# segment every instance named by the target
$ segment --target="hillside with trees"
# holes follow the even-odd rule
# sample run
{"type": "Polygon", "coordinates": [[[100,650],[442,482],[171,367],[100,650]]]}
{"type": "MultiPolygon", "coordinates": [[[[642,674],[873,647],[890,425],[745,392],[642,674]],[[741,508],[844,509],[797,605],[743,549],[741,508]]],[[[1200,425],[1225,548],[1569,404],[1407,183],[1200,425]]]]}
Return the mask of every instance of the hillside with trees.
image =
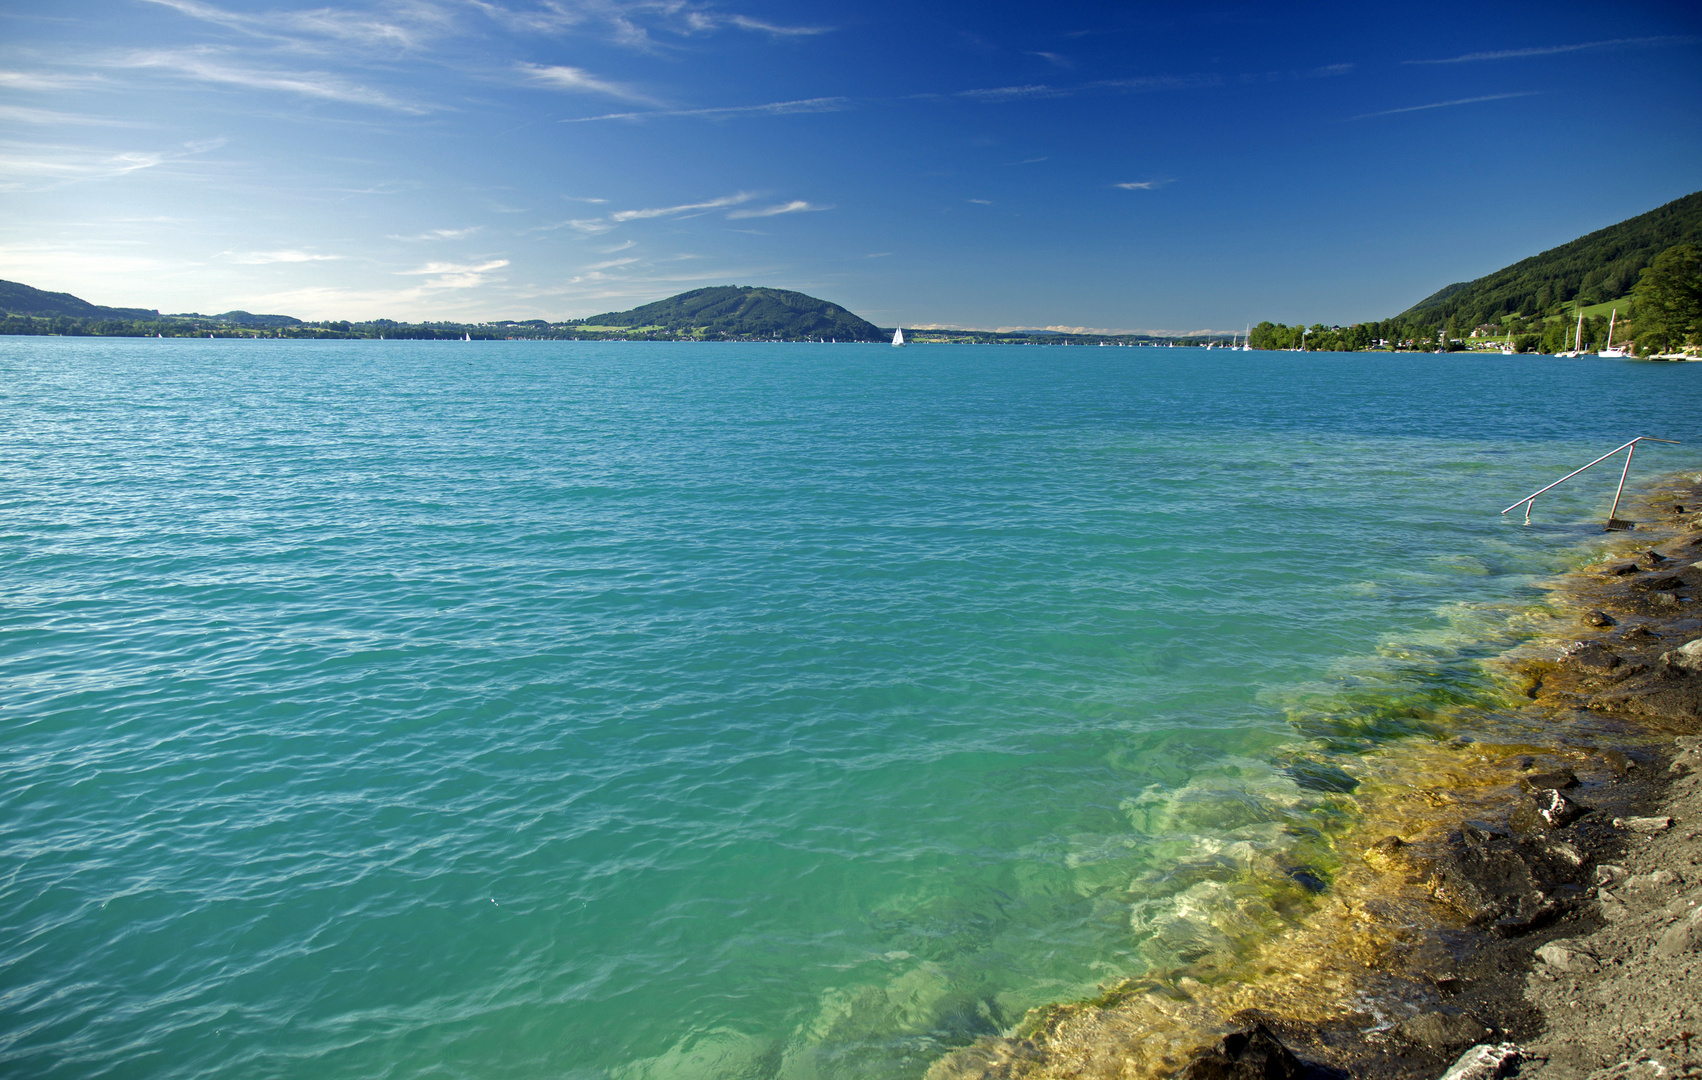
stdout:
{"type": "Polygon", "coordinates": [[[1255,349],[1458,351],[1473,346],[1508,345],[1521,352],[1595,351],[1608,344],[1634,346],[1643,355],[1696,347],[1702,334],[1702,191],[1468,282],[1451,284],[1393,318],[1345,327],[1262,322],[1252,330],[1251,343],[1255,349]]]}
{"type": "Polygon", "coordinates": [[[623,312],[608,313],[581,320],[589,327],[653,327],[671,334],[689,334],[711,338],[833,339],[855,341],[875,341],[891,335],[838,305],[789,290],[760,287],[721,286],[694,290],[623,312]]]}
{"type": "Polygon", "coordinates": [[[1473,281],[1450,285],[1403,312],[1398,318],[1470,327],[1493,322],[1511,314],[1545,312],[1576,302],[1585,307],[1630,294],[1640,275],[1664,250],[1683,243],[1702,244],[1702,192],[1698,192],[1516,263],[1473,281]]]}

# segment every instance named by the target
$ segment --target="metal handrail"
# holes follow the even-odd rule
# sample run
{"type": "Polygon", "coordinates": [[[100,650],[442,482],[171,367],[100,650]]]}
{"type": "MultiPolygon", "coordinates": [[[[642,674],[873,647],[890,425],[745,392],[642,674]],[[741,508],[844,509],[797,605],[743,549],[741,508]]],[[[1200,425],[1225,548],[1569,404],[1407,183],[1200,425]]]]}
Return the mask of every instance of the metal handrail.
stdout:
{"type": "Polygon", "coordinates": [[[1616,514],[1636,443],[1643,441],[1650,441],[1681,446],[1678,441],[1642,436],[1633,439],[1535,492],[1500,512],[1504,515],[1522,504],[1526,506],[1525,524],[1529,524],[1531,512],[1535,498],[1584,471],[1622,451],[1626,451],[1626,460],[1606,526],[1611,531],[1617,521],[1616,514]]]}

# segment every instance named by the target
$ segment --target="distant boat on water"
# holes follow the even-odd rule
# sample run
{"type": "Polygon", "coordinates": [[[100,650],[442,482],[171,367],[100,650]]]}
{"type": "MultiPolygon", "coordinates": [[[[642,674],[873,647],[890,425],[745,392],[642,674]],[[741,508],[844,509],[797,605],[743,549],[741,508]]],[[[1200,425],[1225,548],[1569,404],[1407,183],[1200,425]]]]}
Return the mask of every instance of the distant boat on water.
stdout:
{"type": "Polygon", "coordinates": [[[905,347],[906,343],[903,336],[901,327],[896,329],[891,343],[893,347],[905,347]]]}
{"type": "Polygon", "coordinates": [[[1612,308],[1610,316],[1610,325],[1606,344],[1604,348],[1598,352],[1598,356],[1606,358],[1624,358],[1629,355],[1623,348],[1613,348],[1612,342],[1613,332],[1617,314],[1617,308],[1612,308]]]}

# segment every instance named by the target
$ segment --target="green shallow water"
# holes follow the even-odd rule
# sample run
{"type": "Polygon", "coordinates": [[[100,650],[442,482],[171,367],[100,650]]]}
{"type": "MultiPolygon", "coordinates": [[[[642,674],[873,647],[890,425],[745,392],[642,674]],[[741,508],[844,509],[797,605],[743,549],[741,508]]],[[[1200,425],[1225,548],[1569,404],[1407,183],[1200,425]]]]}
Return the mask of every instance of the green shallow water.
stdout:
{"type": "Polygon", "coordinates": [[[1496,516],[1502,506],[1637,433],[1690,441],[1640,453],[1634,475],[1697,466],[1702,366],[1518,357],[1251,354],[1141,349],[544,343],[314,343],[0,338],[0,1072],[19,1077],[885,1078],[918,1076],[937,1055],[1108,980],[1246,945],[1304,910],[1330,873],[1329,836],[1352,812],[1335,785],[1365,746],[1425,730],[1434,711],[1492,695],[1473,660],[1513,634],[1505,614],[1590,541],[1616,476],[1604,474],[1540,500],[1531,528],[1496,516]],[[1251,879],[1261,905],[1214,919],[1214,896],[1251,879]]]}

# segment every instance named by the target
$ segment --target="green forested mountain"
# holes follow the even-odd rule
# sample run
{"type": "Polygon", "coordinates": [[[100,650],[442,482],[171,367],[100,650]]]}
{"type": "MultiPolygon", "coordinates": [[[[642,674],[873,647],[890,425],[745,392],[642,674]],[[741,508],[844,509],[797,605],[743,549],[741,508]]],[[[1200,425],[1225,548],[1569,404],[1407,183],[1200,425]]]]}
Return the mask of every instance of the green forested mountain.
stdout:
{"type": "Polygon", "coordinates": [[[1637,282],[1640,272],[1665,250],[1681,243],[1702,243],[1702,192],[1698,192],[1471,281],[1447,286],[1405,311],[1397,319],[1470,327],[1499,320],[1502,315],[1546,313],[1577,298],[1586,306],[1625,296],[1637,282]]]}
{"type": "Polygon", "coordinates": [[[0,315],[51,317],[57,316],[81,319],[150,319],[159,317],[158,310],[106,307],[90,303],[68,293],[43,291],[23,284],[0,280],[0,315]]]}
{"type": "Polygon", "coordinates": [[[852,341],[881,340],[888,335],[874,325],[838,305],[792,291],[761,287],[719,286],[690,291],[627,311],[593,316],[582,321],[587,327],[658,327],[669,333],[698,333],[711,337],[727,336],[793,339],[819,338],[852,341]]]}

